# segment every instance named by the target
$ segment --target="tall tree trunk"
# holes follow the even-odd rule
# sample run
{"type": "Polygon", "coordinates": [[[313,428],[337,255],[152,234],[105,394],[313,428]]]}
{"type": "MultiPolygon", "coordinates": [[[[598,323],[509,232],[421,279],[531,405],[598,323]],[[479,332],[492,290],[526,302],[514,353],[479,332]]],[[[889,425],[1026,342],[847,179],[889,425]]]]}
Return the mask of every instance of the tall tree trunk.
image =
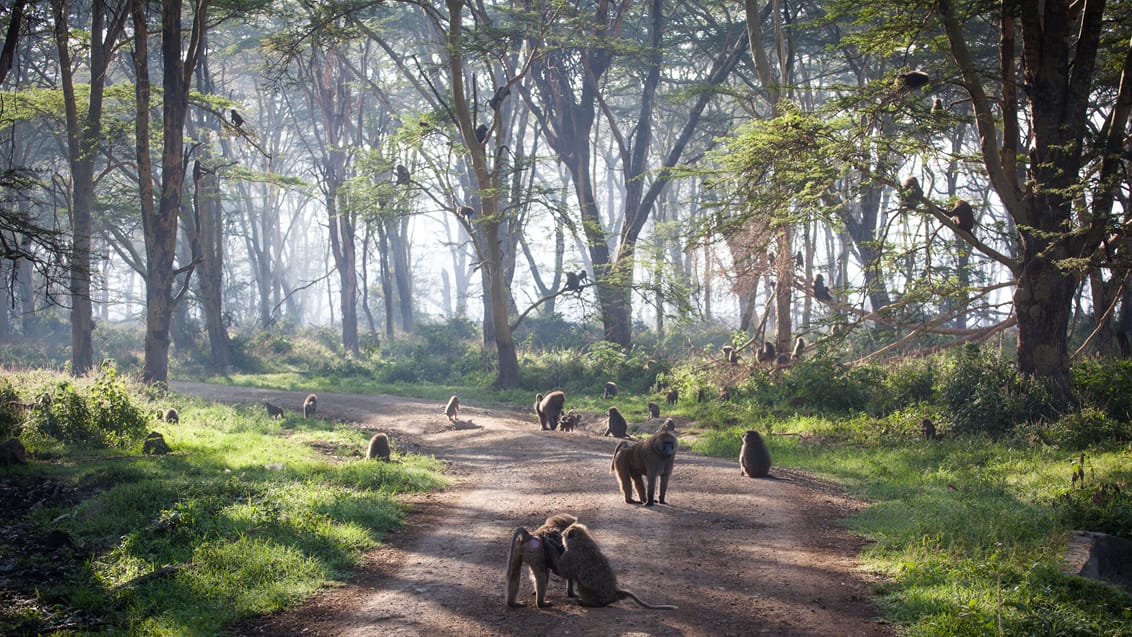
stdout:
{"type": "Polygon", "coordinates": [[[93,318],[91,294],[91,259],[92,211],[94,203],[94,168],[101,136],[101,121],[107,72],[117,40],[121,34],[128,13],[124,5],[96,2],[91,3],[91,16],[89,74],[90,79],[86,113],[80,122],[70,51],[70,33],[66,0],[52,0],[55,42],[59,60],[67,126],[67,144],[72,183],[71,209],[72,243],[69,258],[70,279],[69,286],[72,341],[72,374],[80,375],[93,368],[93,318]],[[107,10],[117,8],[119,12],[110,14],[107,22],[107,10]]]}

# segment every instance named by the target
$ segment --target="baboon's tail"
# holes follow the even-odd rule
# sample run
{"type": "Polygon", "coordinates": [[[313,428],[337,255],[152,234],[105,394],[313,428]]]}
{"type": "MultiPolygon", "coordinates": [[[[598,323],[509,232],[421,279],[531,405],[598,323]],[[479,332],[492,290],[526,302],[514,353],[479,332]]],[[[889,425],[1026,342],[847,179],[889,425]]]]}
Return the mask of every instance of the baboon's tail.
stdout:
{"type": "Polygon", "coordinates": [[[643,600],[630,590],[620,589],[617,592],[619,599],[623,599],[630,598],[642,607],[653,609],[672,610],[676,610],[678,607],[674,605],[666,604],[651,604],[643,600]]]}

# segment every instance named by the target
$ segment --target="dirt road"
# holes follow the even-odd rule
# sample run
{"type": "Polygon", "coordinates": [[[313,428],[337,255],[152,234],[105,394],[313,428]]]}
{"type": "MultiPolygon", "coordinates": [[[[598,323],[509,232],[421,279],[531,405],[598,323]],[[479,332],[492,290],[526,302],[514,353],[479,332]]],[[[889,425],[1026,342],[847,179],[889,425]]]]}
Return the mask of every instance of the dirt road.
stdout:
{"type": "MultiPolygon", "coordinates": [[[[242,635],[428,635],[668,635],[883,636],[896,634],[876,617],[871,589],[875,581],[859,570],[855,557],[863,542],[837,524],[858,505],[800,473],[774,468],[778,481],[741,478],[737,462],[678,453],[666,504],[649,508],[625,504],[608,469],[615,438],[602,438],[596,422],[577,432],[541,432],[532,414],[465,407],[455,427],[441,414],[444,404],[386,396],[319,393],[319,416],[355,422],[361,430],[387,431],[398,449],[433,455],[449,463],[453,486],[445,492],[409,498],[415,508],[406,525],[391,535],[383,547],[367,555],[355,576],[345,585],[324,591],[302,607],[238,627],[242,635]],[[552,579],[548,597],[555,605],[547,610],[534,609],[530,583],[524,578],[522,594],[529,607],[512,609],[504,604],[503,571],[510,536],[516,525],[533,528],[554,512],[571,512],[590,527],[617,572],[620,583],[650,602],[679,605],[678,611],[647,610],[627,600],[606,608],[584,609],[565,597],[565,584],[552,579]]],[[[271,401],[297,408],[305,394],[174,381],[173,390],[223,402],[271,401]]]]}

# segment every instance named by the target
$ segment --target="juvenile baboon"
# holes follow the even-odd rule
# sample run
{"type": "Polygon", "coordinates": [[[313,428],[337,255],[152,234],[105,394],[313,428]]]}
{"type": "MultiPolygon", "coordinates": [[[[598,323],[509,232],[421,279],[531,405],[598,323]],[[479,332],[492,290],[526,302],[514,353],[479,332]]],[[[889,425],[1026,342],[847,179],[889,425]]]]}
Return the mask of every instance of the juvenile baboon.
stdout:
{"type": "Polygon", "coordinates": [[[904,180],[901,188],[900,195],[906,204],[914,205],[922,199],[923,195],[923,191],[918,179],[914,176],[910,176],[904,180]]]}
{"type": "Polygon", "coordinates": [[[455,421],[459,413],[460,407],[459,397],[456,395],[452,395],[447,404],[444,413],[451,422],[455,421]]]}
{"type": "Polygon", "coordinates": [[[274,419],[282,419],[285,415],[285,410],[281,407],[275,405],[267,401],[262,402],[265,406],[270,417],[274,419]]]}
{"type": "Polygon", "coordinates": [[[753,478],[763,478],[768,477],[771,464],[771,457],[765,442],[759,433],[753,430],[749,430],[742,435],[742,446],[739,458],[741,469],[741,475],[753,478]]]}
{"type": "Polygon", "coordinates": [[[607,429],[603,436],[613,435],[615,437],[622,438],[626,436],[628,427],[627,422],[616,407],[609,407],[608,412],[607,429]]]}
{"type": "Polygon", "coordinates": [[[696,399],[697,402],[700,403],[704,402],[706,399],[706,391],[702,387],[697,390],[696,399]]]}
{"type": "Polygon", "coordinates": [[[575,411],[571,410],[571,411],[561,416],[559,422],[559,429],[562,431],[573,431],[579,423],[582,417],[575,411]]]}
{"type": "Polygon", "coordinates": [[[641,501],[647,506],[653,506],[656,501],[664,505],[669,477],[673,467],[677,444],[677,439],[674,432],[664,428],[638,444],[623,441],[617,445],[613,454],[610,471],[616,472],[624,498],[626,503],[636,503],[632,496],[634,485],[641,501]],[[659,476],[659,497],[655,497],[658,478],[659,476]],[[645,482],[642,477],[647,478],[647,492],[645,482]]]}
{"type": "Polygon", "coordinates": [[[833,299],[829,290],[824,281],[824,277],[820,274],[816,274],[813,283],[813,295],[816,299],[824,301],[832,301],[833,299]]]}
{"type": "Polygon", "coordinates": [[[365,456],[367,460],[376,459],[380,458],[385,461],[390,461],[390,447],[388,435],[380,432],[374,434],[371,438],[365,456]]]}
{"type": "Polygon", "coordinates": [[[581,606],[590,607],[602,607],[623,599],[629,598],[644,607],[654,609],[677,609],[674,605],[656,605],[646,602],[629,590],[619,588],[616,576],[608,560],[602,552],[585,525],[578,523],[574,523],[562,531],[564,550],[558,561],[559,574],[573,581],[576,586],[581,606]]]}
{"type": "Polygon", "coordinates": [[[647,406],[647,410],[650,418],[658,418],[660,414],[659,406],[654,402],[648,402],[647,406]]]}
{"type": "Polygon", "coordinates": [[[315,417],[317,410],[317,395],[311,392],[304,400],[303,407],[304,418],[311,418],[315,417]]]}
{"type": "MultiPolygon", "coordinates": [[[[548,518],[543,525],[532,532],[522,527],[516,528],[512,535],[506,571],[507,585],[506,602],[509,607],[523,607],[526,603],[517,601],[522,566],[526,564],[530,571],[531,580],[535,590],[537,608],[543,608],[552,605],[545,600],[550,571],[562,577],[559,567],[559,559],[563,552],[562,531],[577,521],[574,516],[561,513],[548,518]]],[[[568,580],[568,596],[573,596],[573,582],[568,580]]]]}
{"type": "Polygon", "coordinates": [[[604,384],[603,395],[603,399],[608,399],[616,396],[618,389],[616,382],[609,381],[604,384]]]}
{"type": "Polygon", "coordinates": [[[973,210],[969,203],[962,199],[958,199],[953,208],[949,213],[950,218],[960,230],[971,233],[975,226],[975,222],[973,210]]]}
{"type": "Polygon", "coordinates": [[[164,421],[171,423],[179,423],[179,415],[178,411],[174,408],[171,407],[165,411],[164,416],[164,421]]]}
{"type": "Polygon", "coordinates": [[[240,115],[234,108],[230,110],[230,114],[232,123],[237,129],[241,129],[245,122],[241,115],[240,115]]]}
{"type": "Polygon", "coordinates": [[[395,185],[409,185],[411,182],[411,175],[408,169],[403,164],[397,164],[394,169],[395,175],[395,185]]]}
{"type": "Polygon", "coordinates": [[[673,406],[677,404],[679,397],[679,393],[677,389],[673,388],[666,393],[666,405],[673,406]]]}
{"type": "Polygon", "coordinates": [[[942,116],[944,114],[945,108],[942,98],[938,97],[933,98],[933,103],[931,109],[931,115],[938,117],[942,116]]]}
{"type": "Polygon", "coordinates": [[[798,336],[795,342],[791,355],[791,360],[799,360],[804,352],[806,344],[804,339],[802,336],[798,336]]]}
{"type": "Polygon", "coordinates": [[[540,425],[543,430],[552,430],[556,429],[564,407],[565,394],[561,391],[554,391],[537,400],[536,405],[536,411],[539,417],[540,425]]]}
{"type": "Polygon", "coordinates": [[[922,434],[925,439],[932,440],[936,438],[936,428],[932,421],[926,417],[922,419],[921,428],[922,434]]]}
{"type": "Polygon", "coordinates": [[[676,427],[675,422],[672,418],[667,418],[664,422],[661,427],[658,431],[662,431],[675,432],[676,427]]]}

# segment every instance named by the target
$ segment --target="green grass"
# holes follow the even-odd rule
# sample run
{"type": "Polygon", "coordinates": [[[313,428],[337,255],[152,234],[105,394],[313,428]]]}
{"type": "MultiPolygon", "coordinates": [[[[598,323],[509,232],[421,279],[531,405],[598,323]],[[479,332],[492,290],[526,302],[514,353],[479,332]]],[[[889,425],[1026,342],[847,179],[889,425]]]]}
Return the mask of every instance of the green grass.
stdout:
{"type": "MultiPolygon", "coordinates": [[[[884,431],[885,424],[858,417],[840,420],[796,416],[784,421],[755,423],[754,428],[766,431],[768,423],[779,435],[766,436],[776,466],[804,469],[836,482],[871,505],[847,521],[848,527],[872,541],[864,556],[868,567],[887,576],[879,591],[883,611],[913,636],[1050,635],[1132,635],[1132,598],[1104,585],[1063,574],[1058,569],[1069,532],[1078,528],[1132,536],[1128,496],[1099,498],[1103,485],[1127,485],[1132,477],[1128,450],[1088,450],[1085,488],[1071,486],[1071,463],[1079,454],[1042,446],[1020,446],[979,436],[924,441],[905,431],[884,431]]],[[[744,426],[710,431],[692,445],[694,451],[737,459],[744,426]]]]}
{"type": "Polygon", "coordinates": [[[442,464],[434,458],[394,453],[394,463],[365,461],[358,455],[367,441],[364,433],[344,425],[296,418],[273,422],[259,409],[218,405],[181,397],[163,397],[145,407],[150,414],[160,405],[177,404],[181,422],[175,425],[154,421],[152,428],[161,431],[174,453],[164,456],[141,456],[140,448],[91,450],[34,439],[27,441],[33,462],[26,466],[0,469],[0,475],[15,480],[50,481],[75,487],[86,496],[80,501],[30,511],[22,521],[43,530],[65,530],[90,557],[76,563],[66,576],[37,588],[32,609],[0,611],[0,635],[31,626],[44,633],[71,613],[106,621],[102,635],[221,635],[232,621],[294,605],[328,582],[342,579],[356,564],[362,553],[379,545],[383,536],[406,514],[396,494],[443,488],[442,464]],[[172,568],[165,575],[146,577],[165,566],[172,568]]]}

